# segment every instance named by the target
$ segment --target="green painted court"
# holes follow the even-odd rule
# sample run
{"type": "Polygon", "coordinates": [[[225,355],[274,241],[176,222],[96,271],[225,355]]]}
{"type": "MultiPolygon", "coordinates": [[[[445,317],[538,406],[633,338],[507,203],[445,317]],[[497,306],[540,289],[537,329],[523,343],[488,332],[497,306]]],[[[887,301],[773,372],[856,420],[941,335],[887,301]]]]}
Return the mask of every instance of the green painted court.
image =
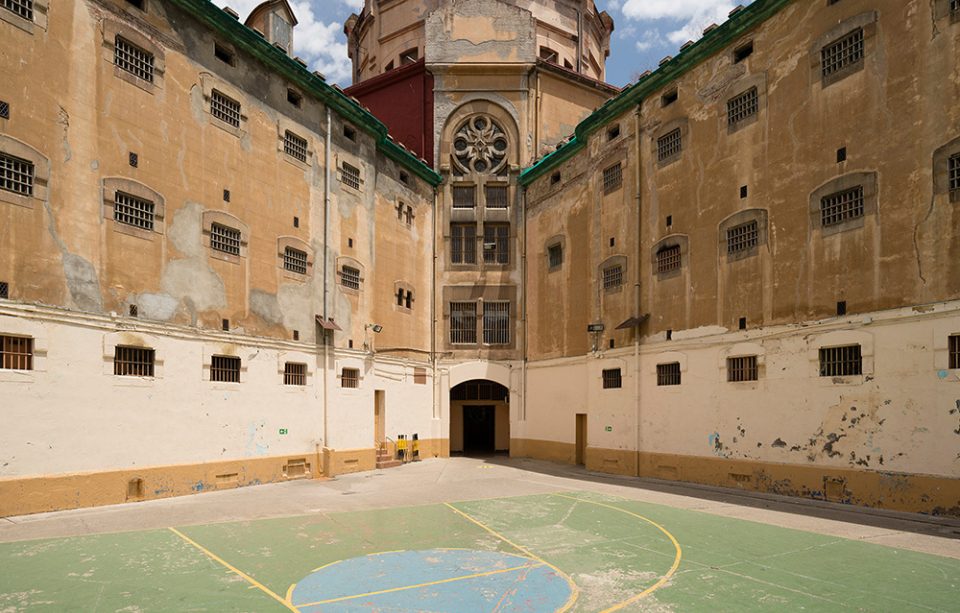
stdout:
{"type": "Polygon", "coordinates": [[[702,612],[791,611],[960,612],[960,560],[583,490],[445,503],[150,529],[138,531],[0,543],[0,612],[29,611],[102,611],[373,612],[615,611],[702,612]]]}

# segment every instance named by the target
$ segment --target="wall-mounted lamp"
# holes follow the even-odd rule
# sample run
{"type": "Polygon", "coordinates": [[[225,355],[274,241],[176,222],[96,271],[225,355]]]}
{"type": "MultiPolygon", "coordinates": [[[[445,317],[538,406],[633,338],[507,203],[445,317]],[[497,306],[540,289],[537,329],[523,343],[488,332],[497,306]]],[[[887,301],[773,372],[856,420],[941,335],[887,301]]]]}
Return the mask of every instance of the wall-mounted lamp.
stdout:
{"type": "Polygon", "coordinates": [[[602,324],[589,324],[588,327],[588,332],[603,332],[604,330],[604,324],[600,323],[602,324]]]}
{"type": "Polygon", "coordinates": [[[381,332],[383,328],[381,325],[371,324],[366,324],[365,328],[369,329],[372,328],[374,332],[375,333],[379,333],[381,332]]]}

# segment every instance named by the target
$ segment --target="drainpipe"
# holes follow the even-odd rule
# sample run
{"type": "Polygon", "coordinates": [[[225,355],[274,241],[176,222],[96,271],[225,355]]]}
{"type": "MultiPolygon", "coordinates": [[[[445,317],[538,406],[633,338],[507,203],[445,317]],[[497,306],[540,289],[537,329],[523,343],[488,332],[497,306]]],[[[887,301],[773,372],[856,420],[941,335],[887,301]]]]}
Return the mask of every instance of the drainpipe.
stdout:
{"type": "MultiPolygon", "coordinates": [[[[527,317],[528,307],[526,303],[527,261],[527,237],[525,211],[525,198],[526,186],[519,189],[518,210],[520,214],[522,235],[521,246],[521,282],[520,291],[523,308],[521,317],[522,335],[522,355],[521,400],[518,421],[525,421],[526,411],[527,360],[527,317]]],[[[524,437],[527,435],[524,428],[524,437]]]]}
{"type": "MultiPolygon", "coordinates": [[[[328,321],[329,281],[329,236],[331,193],[331,165],[332,161],[331,144],[331,111],[328,105],[326,111],[325,168],[324,224],[324,238],[323,277],[324,281],[323,314],[324,321],[328,321]]],[[[328,378],[327,373],[329,362],[329,336],[325,327],[323,331],[324,339],[324,358],[323,371],[324,375],[323,396],[323,426],[325,446],[329,447],[328,432],[328,378]]]]}
{"type": "Polygon", "coordinates": [[[582,13],[578,8],[577,15],[578,22],[577,29],[577,72],[582,74],[582,13]]]}
{"type": "Polygon", "coordinates": [[[438,387],[436,334],[437,320],[436,301],[437,249],[437,219],[439,215],[438,208],[438,189],[435,185],[433,189],[433,201],[432,222],[433,228],[432,253],[431,300],[431,326],[430,355],[432,366],[433,381],[432,406],[432,415],[434,419],[438,418],[438,399],[439,391],[438,387]]]}
{"type": "MultiPolygon", "coordinates": [[[[642,248],[641,233],[642,224],[641,207],[641,185],[640,176],[641,172],[640,143],[640,109],[638,105],[635,111],[635,136],[637,151],[636,159],[635,200],[635,206],[637,222],[636,233],[637,255],[635,268],[636,272],[635,291],[635,316],[640,318],[641,308],[641,297],[640,276],[642,257],[641,252],[642,248]]],[[[640,477],[640,374],[639,345],[640,331],[639,324],[634,327],[635,396],[635,438],[636,476],[640,477]]]]}

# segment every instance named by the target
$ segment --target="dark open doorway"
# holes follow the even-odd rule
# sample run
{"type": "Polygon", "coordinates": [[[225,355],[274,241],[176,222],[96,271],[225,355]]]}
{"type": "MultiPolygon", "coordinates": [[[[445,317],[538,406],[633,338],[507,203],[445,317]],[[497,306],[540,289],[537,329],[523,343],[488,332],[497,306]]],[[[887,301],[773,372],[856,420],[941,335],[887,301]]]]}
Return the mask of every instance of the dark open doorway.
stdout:
{"type": "Polygon", "coordinates": [[[452,388],[450,394],[450,450],[453,455],[462,454],[476,456],[490,456],[496,453],[509,453],[510,429],[509,402],[509,390],[501,384],[487,380],[470,380],[452,388]]]}
{"type": "Polygon", "coordinates": [[[489,455],[495,453],[495,407],[491,405],[463,406],[464,435],[464,453],[468,455],[489,455]]]}

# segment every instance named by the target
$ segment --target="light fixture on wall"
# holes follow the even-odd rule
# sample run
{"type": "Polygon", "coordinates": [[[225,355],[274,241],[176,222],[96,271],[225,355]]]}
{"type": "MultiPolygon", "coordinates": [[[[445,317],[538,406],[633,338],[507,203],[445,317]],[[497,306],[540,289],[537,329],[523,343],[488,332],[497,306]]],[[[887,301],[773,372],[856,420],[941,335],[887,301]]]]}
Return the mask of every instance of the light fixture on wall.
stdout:
{"type": "Polygon", "coordinates": [[[381,332],[383,328],[381,325],[371,324],[366,324],[365,328],[372,328],[374,332],[375,333],[379,333],[381,332]]]}
{"type": "MultiPolygon", "coordinates": [[[[365,324],[365,330],[372,329],[375,334],[379,334],[383,328],[381,325],[373,324],[365,324]]],[[[364,342],[363,348],[371,353],[375,353],[374,346],[372,339],[371,339],[370,343],[364,342]]]]}

